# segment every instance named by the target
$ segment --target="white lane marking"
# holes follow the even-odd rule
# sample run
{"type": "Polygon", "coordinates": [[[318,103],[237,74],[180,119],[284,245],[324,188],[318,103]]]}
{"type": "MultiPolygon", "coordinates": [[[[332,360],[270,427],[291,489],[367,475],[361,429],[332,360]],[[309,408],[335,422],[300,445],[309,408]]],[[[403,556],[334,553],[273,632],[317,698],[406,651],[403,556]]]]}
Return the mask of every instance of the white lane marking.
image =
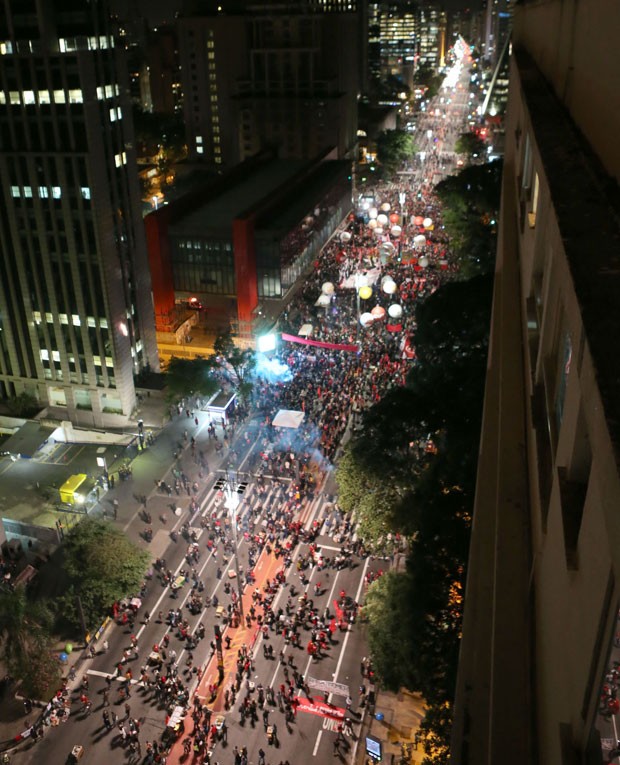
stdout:
{"type": "Polygon", "coordinates": [[[322,735],[323,732],[322,729],[318,732],[316,741],[312,754],[314,756],[316,756],[320,742],[322,735]]]}

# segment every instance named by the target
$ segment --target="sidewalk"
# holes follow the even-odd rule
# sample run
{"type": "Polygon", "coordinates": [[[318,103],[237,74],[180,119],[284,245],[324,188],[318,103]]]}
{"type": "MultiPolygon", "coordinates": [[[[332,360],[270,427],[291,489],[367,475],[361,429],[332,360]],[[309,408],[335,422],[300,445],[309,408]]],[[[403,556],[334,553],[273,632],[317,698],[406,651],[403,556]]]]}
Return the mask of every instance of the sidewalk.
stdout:
{"type": "Polygon", "coordinates": [[[424,703],[421,697],[402,688],[398,694],[385,691],[378,692],[376,702],[374,715],[371,717],[367,715],[360,731],[360,739],[354,765],[362,765],[366,763],[368,758],[365,752],[365,736],[369,734],[381,740],[383,748],[383,762],[396,765],[401,761],[402,750],[401,745],[411,744],[411,756],[408,762],[413,763],[421,763],[424,757],[424,753],[421,746],[416,750],[415,736],[425,712],[424,703]],[[378,713],[384,716],[380,721],[375,718],[378,713]]]}
{"type": "MultiPolygon", "coordinates": [[[[182,468],[191,481],[199,481],[200,489],[196,498],[202,500],[208,491],[207,484],[210,474],[217,470],[229,452],[227,448],[220,454],[215,454],[215,442],[207,437],[208,413],[195,409],[194,414],[200,422],[196,428],[193,418],[184,416],[172,417],[158,434],[155,444],[131,459],[133,478],[125,481],[117,480],[115,487],[102,494],[91,514],[96,516],[104,513],[112,524],[125,531],[134,542],[151,553],[153,559],[161,554],[170,541],[169,532],[181,519],[174,517],[170,508],[171,503],[182,507],[185,520],[190,497],[184,495],[169,497],[156,491],[154,484],[155,477],[170,481],[172,467],[182,468]],[[196,438],[196,452],[203,450],[210,469],[203,471],[203,479],[199,478],[200,467],[193,461],[188,441],[178,461],[173,459],[173,446],[183,441],[184,430],[196,438]],[[141,494],[148,497],[148,508],[153,517],[154,542],[148,545],[140,535],[143,523],[131,523],[136,513],[142,506],[138,499],[141,494]],[[117,519],[110,518],[114,498],[119,500],[117,519]],[[162,523],[160,515],[167,515],[167,523],[162,523]]],[[[16,688],[0,685],[0,752],[10,750],[19,745],[21,736],[40,716],[43,707],[36,706],[26,715],[22,699],[16,698],[16,688]]],[[[169,413],[169,406],[161,399],[151,397],[141,411],[152,422],[163,421],[169,413]]],[[[65,677],[72,666],[76,666],[78,673],[84,659],[84,643],[73,640],[74,648],[62,670],[65,677]]],[[[245,427],[247,420],[238,427],[236,435],[245,427]]],[[[58,652],[62,651],[66,640],[57,646],[58,652]]],[[[216,427],[221,440],[221,426],[216,427]]]]}

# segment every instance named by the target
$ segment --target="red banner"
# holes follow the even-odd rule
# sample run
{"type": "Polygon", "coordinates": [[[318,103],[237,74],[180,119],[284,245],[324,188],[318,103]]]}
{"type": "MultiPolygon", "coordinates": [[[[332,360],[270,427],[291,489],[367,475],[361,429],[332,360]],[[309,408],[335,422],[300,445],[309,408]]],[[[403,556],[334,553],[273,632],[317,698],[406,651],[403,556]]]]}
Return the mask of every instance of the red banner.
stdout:
{"type": "Polygon", "coordinates": [[[343,721],[346,710],[324,702],[323,698],[317,697],[310,699],[300,696],[296,701],[298,711],[336,720],[343,721]]]}
{"type": "Polygon", "coordinates": [[[348,351],[353,352],[358,352],[359,346],[351,344],[341,344],[318,341],[282,333],[281,336],[283,340],[296,343],[323,348],[348,351]]]}

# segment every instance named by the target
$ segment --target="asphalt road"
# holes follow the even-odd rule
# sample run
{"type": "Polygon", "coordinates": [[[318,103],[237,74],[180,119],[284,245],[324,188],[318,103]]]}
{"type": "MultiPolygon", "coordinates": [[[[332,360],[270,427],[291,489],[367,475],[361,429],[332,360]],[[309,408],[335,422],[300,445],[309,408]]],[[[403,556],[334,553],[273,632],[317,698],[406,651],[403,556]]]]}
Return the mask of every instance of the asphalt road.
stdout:
{"type": "MultiPolygon", "coordinates": [[[[116,625],[107,631],[109,651],[86,661],[75,682],[69,721],[46,733],[44,739],[28,750],[13,756],[16,763],[63,762],[74,745],[79,743],[86,748],[82,763],[95,763],[124,762],[127,756],[118,731],[107,732],[102,720],[103,702],[101,693],[106,685],[106,679],[130,644],[131,628],[116,625]],[[94,701],[90,715],[82,714],[79,687],[85,670],[89,683],[88,696],[94,701]]],[[[233,761],[232,746],[248,747],[250,762],[257,763],[259,747],[270,751],[266,762],[279,763],[281,759],[299,763],[300,742],[306,757],[331,757],[337,723],[333,719],[345,705],[343,697],[333,697],[334,710],[332,718],[299,711],[295,723],[287,728],[284,717],[275,706],[270,713],[270,722],[276,722],[280,748],[268,747],[262,721],[253,729],[248,721],[242,728],[237,710],[227,711],[228,745],[217,744],[212,758],[223,764],[233,761]]],[[[359,657],[367,652],[362,629],[357,625],[336,635],[335,642],[323,660],[315,661],[308,655],[303,635],[301,649],[286,646],[281,636],[270,632],[268,640],[274,647],[275,660],[264,658],[262,634],[254,641],[257,630],[255,624],[231,643],[230,654],[243,643],[252,647],[255,658],[254,683],[277,688],[284,680],[283,668],[277,658],[280,650],[293,657],[295,666],[304,676],[348,684],[355,702],[360,681],[359,657]]],[[[206,628],[206,636],[193,652],[194,666],[205,666],[204,683],[214,666],[210,644],[214,634],[213,625],[222,621],[211,607],[196,615],[190,614],[186,607],[190,584],[183,585],[178,598],[173,598],[171,590],[153,577],[133,631],[138,639],[139,657],[128,662],[136,679],[154,644],[161,645],[165,633],[170,635],[169,650],[176,649],[179,672],[190,679],[190,688],[196,686],[196,675],[185,670],[187,655],[172,629],[158,619],[159,610],[165,615],[170,608],[181,608],[193,631],[201,620],[206,628]],[[152,617],[147,624],[141,618],[147,609],[152,617]]],[[[292,584],[299,592],[305,589],[321,608],[329,605],[334,612],[333,601],[343,589],[358,601],[362,597],[365,571],[385,566],[385,562],[355,559],[355,568],[349,569],[308,572],[309,583],[303,588],[294,564],[287,571],[286,585],[277,593],[275,607],[285,605],[292,584]],[[322,594],[315,598],[312,586],[321,581],[322,594]]],[[[224,561],[221,549],[216,559],[206,546],[207,533],[200,525],[200,518],[221,517],[226,512],[218,495],[211,490],[206,496],[192,523],[202,553],[197,567],[200,580],[205,584],[205,593],[218,596],[220,603],[226,605],[231,598],[223,592],[233,560],[224,561]],[[215,576],[219,566],[222,578],[215,576]]],[[[130,702],[131,716],[141,722],[141,742],[160,739],[165,727],[166,711],[157,704],[150,693],[134,684],[130,702]]],[[[249,510],[281,500],[281,491],[270,485],[266,497],[259,498],[255,484],[251,482],[240,510],[240,531],[251,526],[249,510]]],[[[333,506],[320,494],[303,509],[301,518],[306,527],[334,516],[333,506]]],[[[188,567],[184,557],[188,544],[180,539],[171,544],[166,556],[169,567],[175,572],[188,567]]],[[[324,555],[332,557],[339,547],[329,535],[322,533],[316,542],[324,555]]],[[[120,717],[124,717],[124,702],[118,699],[116,680],[110,697],[112,708],[120,717]]],[[[239,543],[240,566],[247,568],[247,544],[242,533],[239,543]]],[[[293,561],[308,552],[308,545],[302,542],[294,552],[293,561]]],[[[177,747],[168,759],[169,763],[180,762],[182,751],[177,747]]],[[[262,514],[255,519],[254,532],[265,528],[262,514]]],[[[258,585],[261,581],[260,558],[255,570],[258,585]]],[[[266,566],[266,574],[273,578],[273,566],[266,566]]],[[[231,677],[227,675],[222,686],[222,694],[231,677]]],[[[322,694],[316,691],[317,700],[322,702],[322,694]]]]}

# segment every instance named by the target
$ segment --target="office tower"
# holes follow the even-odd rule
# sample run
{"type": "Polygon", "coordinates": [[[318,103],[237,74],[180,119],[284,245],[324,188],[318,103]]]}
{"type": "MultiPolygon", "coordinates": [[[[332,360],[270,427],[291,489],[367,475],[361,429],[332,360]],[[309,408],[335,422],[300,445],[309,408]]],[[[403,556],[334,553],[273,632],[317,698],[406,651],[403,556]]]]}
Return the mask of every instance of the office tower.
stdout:
{"type": "Polygon", "coordinates": [[[509,0],[486,0],[484,27],[484,44],[483,57],[487,64],[493,68],[497,65],[498,59],[504,48],[506,41],[510,34],[513,1],[509,0]]]}
{"type": "Polygon", "coordinates": [[[386,78],[391,75],[401,79],[404,84],[412,88],[417,39],[416,34],[417,19],[415,2],[400,2],[382,3],[379,21],[379,29],[381,78],[386,78]]]}
{"type": "Polygon", "coordinates": [[[311,1],[294,3],[227,3],[221,12],[208,3],[187,3],[178,22],[179,42],[185,118],[190,159],[201,159],[214,166],[232,166],[263,149],[275,149],[281,158],[310,159],[332,146],[336,158],[354,157],[356,151],[357,101],[360,89],[359,42],[359,12],[351,2],[352,10],[343,10],[345,3],[311,1]]]}
{"type": "Polygon", "coordinates": [[[82,0],[1,0],[0,5],[0,174],[3,202],[0,206],[0,396],[7,398],[26,391],[53,409],[51,415],[86,425],[107,426],[126,424],[135,406],[134,376],[146,367],[157,368],[152,300],[134,154],[127,78],[121,50],[115,44],[105,3],[82,0]]]}
{"type": "Polygon", "coordinates": [[[620,356],[619,183],[620,175],[619,55],[615,32],[620,26],[620,5],[609,0],[590,0],[570,6],[561,0],[544,0],[515,4],[503,184],[488,367],[456,701],[451,762],[460,765],[601,763],[618,762],[617,683],[620,589],[620,356]]]}
{"type": "Polygon", "coordinates": [[[438,6],[426,4],[419,6],[417,27],[418,35],[417,41],[418,59],[418,64],[429,66],[435,69],[442,65],[445,54],[446,26],[446,15],[438,6]]]}

